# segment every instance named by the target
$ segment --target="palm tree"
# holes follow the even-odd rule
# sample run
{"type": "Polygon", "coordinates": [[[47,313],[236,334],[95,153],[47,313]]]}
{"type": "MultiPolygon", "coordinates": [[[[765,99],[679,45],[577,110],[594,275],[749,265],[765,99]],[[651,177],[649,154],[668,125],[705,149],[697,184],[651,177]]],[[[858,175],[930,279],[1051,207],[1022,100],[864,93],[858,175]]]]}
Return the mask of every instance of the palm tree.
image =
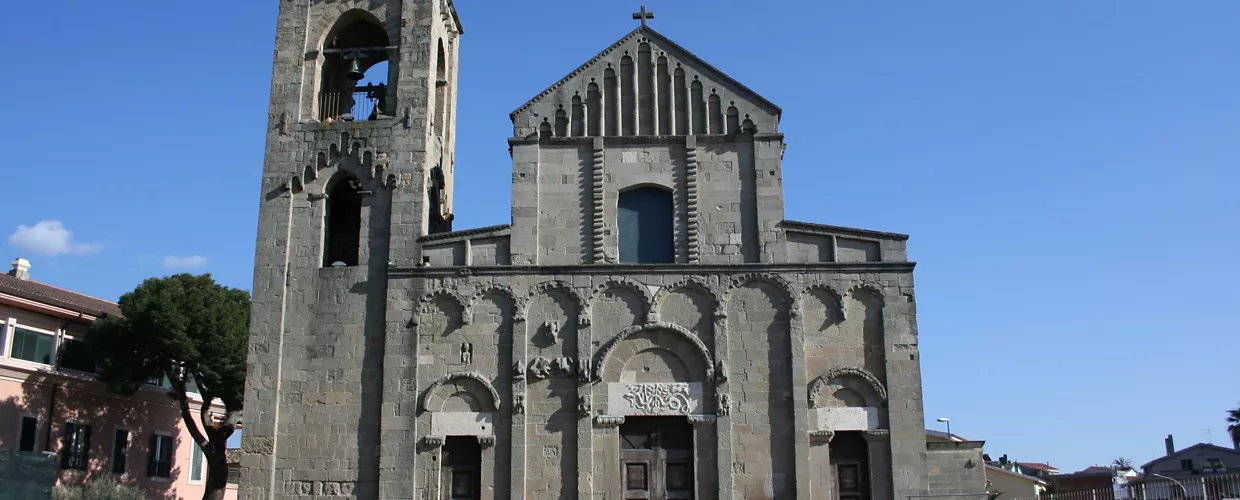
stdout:
{"type": "Polygon", "coordinates": [[[1132,467],[1131,461],[1128,458],[1120,457],[1112,461],[1112,468],[1118,470],[1122,470],[1131,469],[1132,467]]]}
{"type": "Polygon", "coordinates": [[[1226,420],[1229,424],[1227,429],[1233,443],[1233,447],[1240,450],[1240,407],[1228,410],[1228,415],[1226,420]]]}

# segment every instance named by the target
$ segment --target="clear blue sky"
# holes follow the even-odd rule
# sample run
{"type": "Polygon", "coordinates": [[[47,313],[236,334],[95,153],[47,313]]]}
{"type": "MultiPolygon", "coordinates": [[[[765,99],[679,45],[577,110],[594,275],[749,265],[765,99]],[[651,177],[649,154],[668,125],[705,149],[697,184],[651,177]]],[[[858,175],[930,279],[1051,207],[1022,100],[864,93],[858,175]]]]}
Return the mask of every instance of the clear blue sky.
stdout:
{"type": "MultiPolygon", "coordinates": [[[[986,451],[1072,470],[1124,456],[1140,464],[1161,453],[1163,435],[1174,433],[1181,447],[1207,438],[1226,445],[1224,411],[1240,402],[1235,311],[1240,310],[1240,275],[1235,269],[1240,151],[1240,1],[1061,0],[1032,2],[958,1],[787,1],[764,7],[753,1],[649,0],[654,27],[785,109],[787,218],[911,234],[910,257],[919,262],[916,272],[926,418],[951,417],[955,433],[987,441],[986,451]]],[[[0,41],[11,57],[0,83],[0,146],[4,148],[0,225],[4,258],[29,257],[37,280],[112,299],[148,277],[185,269],[211,273],[225,284],[250,289],[277,1],[223,2],[13,2],[0,20],[0,41]]],[[[509,222],[509,112],[632,29],[636,2],[458,0],[463,25],[456,207],[458,229],[509,222]]]]}

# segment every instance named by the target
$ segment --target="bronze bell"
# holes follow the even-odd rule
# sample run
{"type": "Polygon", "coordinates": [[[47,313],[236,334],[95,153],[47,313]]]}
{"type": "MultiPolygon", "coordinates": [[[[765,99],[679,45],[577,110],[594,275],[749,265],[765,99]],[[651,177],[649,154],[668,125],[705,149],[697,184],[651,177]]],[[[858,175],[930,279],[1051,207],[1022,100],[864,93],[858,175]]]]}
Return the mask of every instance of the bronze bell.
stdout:
{"type": "Polygon", "coordinates": [[[364,75],[360,68],[359,59],[355,58],[350,60],[350,68],[347,74],[348,78],[354,81],[359,81],[363,79],[364,75]]]}

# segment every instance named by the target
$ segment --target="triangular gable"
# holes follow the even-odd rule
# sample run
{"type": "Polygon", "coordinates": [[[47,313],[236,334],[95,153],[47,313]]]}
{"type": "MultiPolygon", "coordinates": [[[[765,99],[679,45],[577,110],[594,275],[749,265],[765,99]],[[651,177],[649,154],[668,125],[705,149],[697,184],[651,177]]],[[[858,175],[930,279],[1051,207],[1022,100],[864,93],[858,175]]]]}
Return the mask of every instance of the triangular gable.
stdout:
{"type": "MultiPolygon", "coordinates": [[[[546,110],[539,111],[540,104],[547,104],[548,99],[554,101],[554,108],[566,105],[569,98],[574,95],[584,95],[584,81],[601,81],[600,77],[606,66],[618,64],[622,56],[617,51],[635,48],[640,39],[644,39],[659,51],[675,62],[678,68],[682,66],[693,75],[694,79],[700,78],[707,89],[718,89],[730,101],[737,101],[744,114],[760,115],[773,124],[764,131],[773,131],[782,111],[779,107],[648,26],[640,26],[627,34],[622,38],[512,112],[510,117],[518,129],[530,125],[521,120],[522,114],[533,114],[546,119],[550,113],[546,110]]],[[[753,116],[755,122],[761,117],[753,116]]]]}
{"type": "Polygon", "coordinates": [[[1208,443],[1199,443],[1169,454],[1155,459],[1141,466],[1142,470],[1156,464],[1156,463],[1174,459],[1189,452],[1198,450],[1204,448],[1213,450],[1224,454],[1231,455],[1240,456],[1240,451],[1208,443]]]}

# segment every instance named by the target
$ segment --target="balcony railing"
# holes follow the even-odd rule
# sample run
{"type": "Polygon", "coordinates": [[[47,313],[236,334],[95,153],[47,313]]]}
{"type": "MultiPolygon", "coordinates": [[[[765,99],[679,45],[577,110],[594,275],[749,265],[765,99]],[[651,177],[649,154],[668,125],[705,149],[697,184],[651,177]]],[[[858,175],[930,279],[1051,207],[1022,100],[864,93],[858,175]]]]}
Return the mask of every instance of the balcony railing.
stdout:
{"type": "Polygon", "coordinates": [[[356,87],[350,92],[321,92],[319,98],[319,116],[321,121],[367,121],[374,120],[382,112],[386,99],[387,87],[381,84],[356,87]]]}

